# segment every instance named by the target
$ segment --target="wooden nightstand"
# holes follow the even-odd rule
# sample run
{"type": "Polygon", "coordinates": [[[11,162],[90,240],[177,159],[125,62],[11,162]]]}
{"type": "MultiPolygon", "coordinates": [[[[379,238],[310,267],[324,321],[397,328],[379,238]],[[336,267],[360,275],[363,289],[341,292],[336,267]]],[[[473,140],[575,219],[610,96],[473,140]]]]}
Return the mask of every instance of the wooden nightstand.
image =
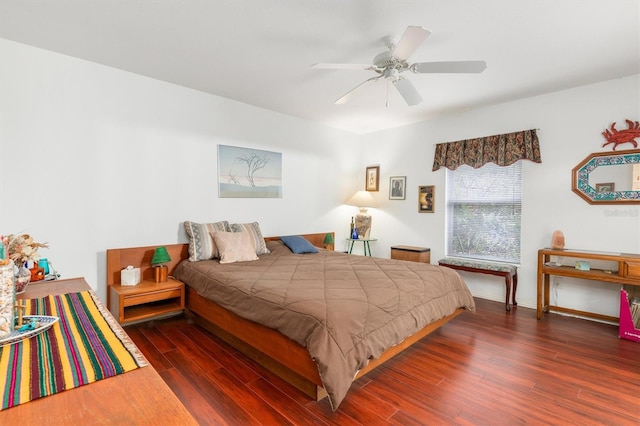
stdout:
{"type": "Polygon", "coordinates": [[[167,263],[169,276],[168,281],[163,283],[155,283],[151,261],[156,246],[110,249],[106,250],[107,260],[107,307],[115,318],[122,324],[129,324],[136,322],[179,314],[183,312],[185,304],[185,284],[171,277],[180,260],[188,258],[188,244],[172,244],[165,246],[172,260],[167,263]],[[121,286],[121,270],[130,265],[140,268],[141,282],[134,286],[121,286]]]}
{"type": "Polygon", "coordinates": [[[110,311],[118,320],[122,324],[128,324],[154,318],[160,318],[183,313],[185,302],[185,294],[184,283],[170,277],[167,282],[161,283],[145,280],[134,286],[124,286],[117,284],[109,285],[110,297],[110,311]]]}

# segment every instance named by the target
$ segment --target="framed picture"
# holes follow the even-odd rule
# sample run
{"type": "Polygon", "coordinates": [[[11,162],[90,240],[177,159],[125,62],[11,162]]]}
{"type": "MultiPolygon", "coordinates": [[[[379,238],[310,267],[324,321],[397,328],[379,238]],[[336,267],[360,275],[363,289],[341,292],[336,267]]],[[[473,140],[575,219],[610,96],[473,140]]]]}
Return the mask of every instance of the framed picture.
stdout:
{"type": "Polygon", "coordinates": [[[419,194],[418,198],[419,204],[419,210],[417,210],[421,213],[434,213],[435,201],[435,186],[419,186],[419,194]]]}
{"type": "Polygon", "coordinates": [[[406,176],[396,176],[390,177],[389,194],[389,200],[404,200],[406,197],[406,176]]]}
{"type": "Polygon", "coordinates": [[[607,183],[596,183],[596,192],[614,192],[615,190],[615,183],[611,182],[607,183]]]}
{"type": "Polygon", "coordinates": [[[365,187],[366,191],[379,191],[379,166],[371,166],[366,168],[366,178],[365,187]]]}
{"type": "Polygon", "coordinates": [[[220,198],[282,198],[282,154],[277,152],[223,145],[218,145],[218,181],[220,198]]]}

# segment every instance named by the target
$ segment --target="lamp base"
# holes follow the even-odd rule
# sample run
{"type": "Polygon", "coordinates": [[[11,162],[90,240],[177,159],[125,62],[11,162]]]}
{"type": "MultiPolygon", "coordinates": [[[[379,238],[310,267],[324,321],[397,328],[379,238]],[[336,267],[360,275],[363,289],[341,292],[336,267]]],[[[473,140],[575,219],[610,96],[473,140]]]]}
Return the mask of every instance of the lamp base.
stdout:
{"type": "Polygon", "coordinates": [[[159,266],[154,266],[154,278],[156,283],[158,283],[167,282],[168,278],[168,267],[165,265],[161,265],[159,266]]]}
{"type": "Polygon", "coordinates": [[[358,237],[364,239],[369,239],[370,237],[371,225],[372,219],[370,215],[360,213],[355,216],[355,226],[357,229],[358,237]]]}

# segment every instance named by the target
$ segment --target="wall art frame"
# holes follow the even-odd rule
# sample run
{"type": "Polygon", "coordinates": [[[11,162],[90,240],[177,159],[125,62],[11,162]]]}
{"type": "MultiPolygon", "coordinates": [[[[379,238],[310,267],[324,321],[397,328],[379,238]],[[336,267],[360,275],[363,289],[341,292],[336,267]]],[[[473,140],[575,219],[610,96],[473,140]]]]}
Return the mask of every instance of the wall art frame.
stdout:
{"type": "Polygon", "coordinates": [[[419,213],[435,213],[435,186],[431,185],[429,186],[419,186],[418,197],[418,209],[419,213]]]}
{"type": "Polygon", "coordinates": [[[365,191],[371,191],[375,192],[379,191],[379,184],[380,166],[366,166],[365,187],[365,191]]]}
{"type": "Polygon", "coordinates": [[[606,183],[596,183],[596,192],[600,193],[603,192],[614,192],[615,190],[615,183],[613,182],[608,182],[606,183]]]}
{"type": "Polygon", "coordinates": [[[218,178],[219,198],[282,198],[282,154],[277,152],[223,145],[218,145],[218,178]]]}
{"type": "Polygon", "coordinates": [[[389,183],[389,200],[406,200],[406,176],[391,176],[389,183]]]}

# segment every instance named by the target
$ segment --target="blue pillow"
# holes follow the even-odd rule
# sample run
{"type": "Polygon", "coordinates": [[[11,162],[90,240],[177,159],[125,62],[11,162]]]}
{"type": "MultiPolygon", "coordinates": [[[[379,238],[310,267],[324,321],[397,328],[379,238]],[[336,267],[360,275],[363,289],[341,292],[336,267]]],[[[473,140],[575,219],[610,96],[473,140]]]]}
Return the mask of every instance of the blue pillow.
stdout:
{"type": "Polygon", "coordinates": [[[280,238],[283,243],[295,254],[308,253],[318,253],[318,249],[311,244],[308,240],[301,236],[281,236],[280,238]]]}

